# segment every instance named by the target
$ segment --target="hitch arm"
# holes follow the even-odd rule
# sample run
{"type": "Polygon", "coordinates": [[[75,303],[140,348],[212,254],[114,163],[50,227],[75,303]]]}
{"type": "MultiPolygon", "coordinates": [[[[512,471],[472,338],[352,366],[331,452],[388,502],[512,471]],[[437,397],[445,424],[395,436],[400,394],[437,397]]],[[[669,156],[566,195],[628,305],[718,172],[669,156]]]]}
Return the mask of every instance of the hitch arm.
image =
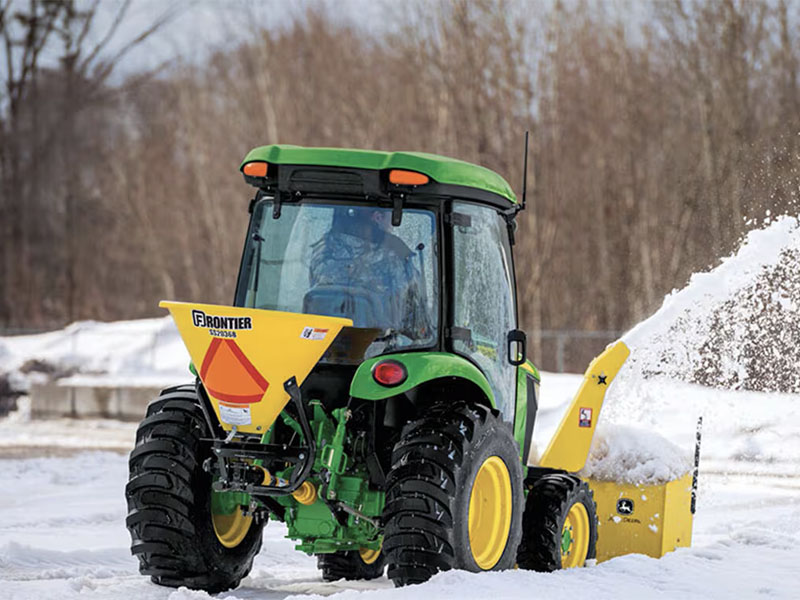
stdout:
{"type": "Polygon", "coordinates": [[[300,390],[294,375],[284,383],[284,388],[297,408],[299,425],[306,445],[300,448],[289,448],[275,444],[261,444],[246,442],[214,440],[213,449],[220,462],[222,479],[228,479],[223,464],[226,456],[234,457],[244,455],[258,459],[284,459],[288,462],[297,462],[288,481],[284,485],[258,484],[247,483],[244,491],[256,496],[279,496],[290,495],[300,487],[308,477],[316,459],[316,441],[310,426],[300,390]]]}

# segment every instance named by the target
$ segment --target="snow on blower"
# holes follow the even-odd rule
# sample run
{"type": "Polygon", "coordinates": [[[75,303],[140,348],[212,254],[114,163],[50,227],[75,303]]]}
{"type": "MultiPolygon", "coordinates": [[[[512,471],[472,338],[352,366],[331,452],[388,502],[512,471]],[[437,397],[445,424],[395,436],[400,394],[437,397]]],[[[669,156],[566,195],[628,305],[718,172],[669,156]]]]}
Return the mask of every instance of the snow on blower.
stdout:
{"type": "Polygon", "coordinates": [[[691,474],[647,485],[579,476],[587,461],[606,393],[630,352],[623,341],[612,345],[589,365],[582,385],[546,450],[538,458],[533,438],[541,375],[526,357],[526,337],[517,324],[516,285],[512,253],[516,215],[525,208],[502,177],[484,168],[431,154],[273,146],[252,149],[240,166],[246,182],[256,187],[233,307],[165,301],[191,356],[195,382],[164,390],[149,406],[130,457],[127,524],[141,571],[158,584],[217,592],[235,587],[249,573],[269,519],[284,522],[298,550],[317,556],[323,579],[374,579],[386,572],[395,585],[417,584],[444,570],[490,571],[515,568],[552,571],[635,551],[657,557],[692,541],[691,474]]]}

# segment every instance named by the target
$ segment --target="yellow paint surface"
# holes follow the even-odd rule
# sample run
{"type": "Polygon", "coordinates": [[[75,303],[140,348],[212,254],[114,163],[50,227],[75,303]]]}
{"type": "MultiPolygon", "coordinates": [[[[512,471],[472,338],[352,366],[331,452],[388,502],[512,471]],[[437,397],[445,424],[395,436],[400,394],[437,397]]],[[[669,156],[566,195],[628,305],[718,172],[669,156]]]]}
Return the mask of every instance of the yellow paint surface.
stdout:
{"type": "Polygon", "coordinates": [[[542,457],[538,466],[565,470],[571,472],[576,472],[584,468],[607,389],[630,354],[630,350],[623,342],[619,341],[594,359],[586,371],[583,382],[542,457]]]}
{"type": "Polygon", "coordinates": [[[588,480],[597,505],[598,527],[597,552],[596,557],[599,562],[625,554],[638,553],[657,558],[679,547],[691,546],[693,518],[690,508],[692,476],[688,474],[681,478],[659,485],[638,485],[588,480]],[[629,514],[627,510],[620,512],[618,504],[621,500],[629,506],[631,501],[633,509],[629,514]]]}
{"type": "Polygon", "coordinates": [[[216,305],[161,301],[160,306],[169,309],[186,347],[206,389],[222,426],[229,431],[234,423],[240,431],[247,433],[264,433],[272,424],[289,400],[283,384],[294,375],[299,386],[325,352],[344,326],[353,325],[349,319],[216,305]]]}

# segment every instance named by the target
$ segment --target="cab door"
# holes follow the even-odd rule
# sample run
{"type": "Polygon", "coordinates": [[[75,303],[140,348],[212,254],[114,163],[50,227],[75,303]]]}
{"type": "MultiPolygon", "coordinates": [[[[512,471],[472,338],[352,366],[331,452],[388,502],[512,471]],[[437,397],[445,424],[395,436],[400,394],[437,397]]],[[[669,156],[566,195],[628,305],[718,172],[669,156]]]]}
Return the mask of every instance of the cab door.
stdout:
{"type": "Polygon", "coordinates": [[[452,288],[450,336],[453,351],[466,357],[479,366],[488,379],[494,393],[496,405],[507,422],[513,422],[516,396],[517,369],[509,360],[508,333],[517,327],[516,310],[510,241],[506,219],[491,207],[454,200],[448,220],[452,228],[452,288]]]}

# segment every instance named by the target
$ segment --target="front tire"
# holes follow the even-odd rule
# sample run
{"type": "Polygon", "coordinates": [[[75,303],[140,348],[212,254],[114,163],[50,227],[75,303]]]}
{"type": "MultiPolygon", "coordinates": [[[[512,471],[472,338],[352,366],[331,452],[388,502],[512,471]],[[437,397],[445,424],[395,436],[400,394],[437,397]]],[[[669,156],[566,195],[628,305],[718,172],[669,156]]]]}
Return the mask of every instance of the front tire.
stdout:
{"type": "Polygon", "coordinates": [[[513,569],[520,540],[523,501],[522,472],[518,446],[508,425],[501,420],[498,412],[483,406],[460,403],[449,403],[436,406],[423,418],[406,426],[392,454],[392,467],[387,478],[387,499],[383,517],[385,525],[383,548],[387,556],[388,576],[398,586],[424,582],[437,572],[454,568],[475,571],[513,569]]]}
{"type": "Polygon", "coordinates": [[[363,549],[359,551],[345,551],[318,555],[318,567],[322,572],[323,581],[352,580],[371,580],[383,576],[385,556],[380,550],[374,551],[363,549]]]}
{"type": "Polygon", "coordinates": [[[149,575],[154,583],[171,587],[183,586],[215,593],[234,588],[250,571],[254,557],[260,549],[264,523],[243,514],[241,506],[237,506],[227,514],[212,515],[212,476],[203,469],[203,462],[212,455],[210,445],[200,439],[211,437],[194,386],[186,385],[164,390],[148,407],[147,414],[137,430],[136,445],[129,458],[129,481],[125,490],[129,511],[126,521],[132,540],[131,552],[139,558],[141,574],[149,575]]]}
{"type": "Polygon", "coordinates": [[[535,480],[528,495],[523,521],[523,539],[519,549],[518,562],[520,568],[550,573],[558,569],[584,566],[586,561],[596,557],[597,524],[596,507],[589,485],[576,476],[563,473],[553,473],[542,476],[535,480]]]}

